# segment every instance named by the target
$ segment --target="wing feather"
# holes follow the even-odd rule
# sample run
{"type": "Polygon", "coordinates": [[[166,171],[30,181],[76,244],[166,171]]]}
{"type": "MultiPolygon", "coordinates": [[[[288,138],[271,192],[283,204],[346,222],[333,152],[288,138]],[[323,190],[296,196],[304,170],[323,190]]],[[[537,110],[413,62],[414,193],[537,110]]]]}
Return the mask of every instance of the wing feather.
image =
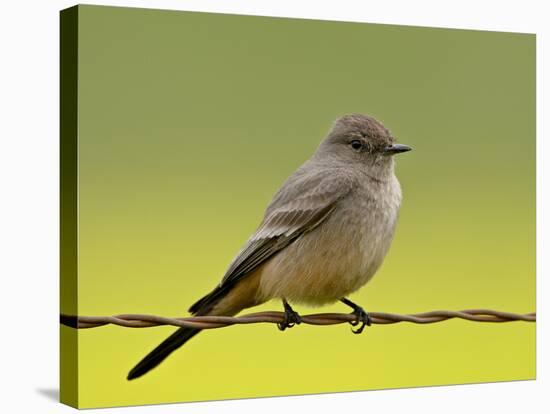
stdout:
{"type": "Polygon", "coordinates": [[[323,176],[305,177],[292,183],[291,190],[285,192],[285,184],[281,189],[268,208],[261,224],[232,262],[219,285],[210,293],[193,305],[189,310],[194,313],[212,304],[240,280],[301,236],[319,225],[334,209],[339,201],[347,195],[352,187],[352,183],[345,174],[324,174],[323,176]]]}

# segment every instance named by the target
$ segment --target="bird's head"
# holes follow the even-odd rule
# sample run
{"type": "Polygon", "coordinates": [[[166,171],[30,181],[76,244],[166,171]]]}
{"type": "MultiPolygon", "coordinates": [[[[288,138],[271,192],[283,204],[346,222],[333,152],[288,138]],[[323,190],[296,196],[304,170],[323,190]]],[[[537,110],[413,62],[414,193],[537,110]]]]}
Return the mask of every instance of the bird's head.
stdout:
{"type": "Polygon", "coordinates": [[[409,146],[396,143],[392,134],[383,124],[372,117],[364,114],[350,114],[338,118],[327,136],[322,142],[316,154],[318,157],[330,159],[334,162],[349,164],[360,164],[375,174],[382,173],[393,166],[393,155],[412,150],[409,146]]]}

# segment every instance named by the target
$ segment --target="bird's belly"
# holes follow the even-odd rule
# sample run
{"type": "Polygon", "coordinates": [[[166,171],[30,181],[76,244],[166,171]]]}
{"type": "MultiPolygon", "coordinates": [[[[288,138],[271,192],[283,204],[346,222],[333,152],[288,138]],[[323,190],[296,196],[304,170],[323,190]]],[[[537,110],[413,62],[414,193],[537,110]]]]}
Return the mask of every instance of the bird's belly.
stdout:
{"type": "Polygon", "coordinates": [[[381,264],[390,246],[395,224],[396,214],[390,214],[386,211],[360,218],[342,211],[330,217],[324,224],[305,234],[269,261],[262,270],[259,293],[266,299],[277,297],[291,301],[314,305],[320,305],[333,302],[354,292],[370,280],[381,264]]]}

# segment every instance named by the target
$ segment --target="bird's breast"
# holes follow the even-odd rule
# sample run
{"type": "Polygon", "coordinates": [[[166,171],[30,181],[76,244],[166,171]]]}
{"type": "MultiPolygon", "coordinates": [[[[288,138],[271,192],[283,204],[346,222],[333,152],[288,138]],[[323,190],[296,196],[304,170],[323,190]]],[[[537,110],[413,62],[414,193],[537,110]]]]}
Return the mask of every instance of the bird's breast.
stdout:
{"type": "Polygon", "coordinates": [[[269,261],[263,269],[260,285],[260,292],[265,298],[282,297],[292,301],[317,305],[332,302],[355,291],[369,281],[380,266],[389,249],[393,236],[398,214],[401,198],[400,184],[396,181],[383,184],[378,183],[364,186],[342,201],[326,220],[313,230],[303,235],[269,261]]]}

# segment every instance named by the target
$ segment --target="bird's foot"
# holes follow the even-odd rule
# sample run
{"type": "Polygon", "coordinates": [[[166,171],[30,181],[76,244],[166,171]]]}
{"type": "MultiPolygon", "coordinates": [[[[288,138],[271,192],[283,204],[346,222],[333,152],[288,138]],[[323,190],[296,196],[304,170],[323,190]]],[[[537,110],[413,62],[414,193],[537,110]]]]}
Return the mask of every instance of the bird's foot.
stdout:
{"type": "Polygon", "coordinates": [[[349,306],[353,308],[353,312],[351,314],[357,317],[349,323],[353,326],[361,325],[356,329],[352,329],[353,334],[359,334],[363,332],[365,326],[370,326],[372,322],[371,318],[367,312],[360,306],[356,304],[345,298],[341,299],[341,301],[349,306]]]}
{"type": "Polygon", "coordinates": [[[284,331],[285,329],[293,327],[293,326],[301,323],[302,319],[298,313],[294,311],[290,305],[285,301],[283,301],[284,309],[284,319],[282,323],[277,324],[279,330],[284,331]]]}
{"type": "Polygon", "coordinates": [[[353,334],[360,334],[364,330],[365,326],[370,326],[372,322],[370,317],[368,313],[361,307],[358,306],[351,314],[356,316],[356,319],[351,321],[350,324],[353,326],[361,325],[360,327],[356,329],[352,329],[353,334]]]}

